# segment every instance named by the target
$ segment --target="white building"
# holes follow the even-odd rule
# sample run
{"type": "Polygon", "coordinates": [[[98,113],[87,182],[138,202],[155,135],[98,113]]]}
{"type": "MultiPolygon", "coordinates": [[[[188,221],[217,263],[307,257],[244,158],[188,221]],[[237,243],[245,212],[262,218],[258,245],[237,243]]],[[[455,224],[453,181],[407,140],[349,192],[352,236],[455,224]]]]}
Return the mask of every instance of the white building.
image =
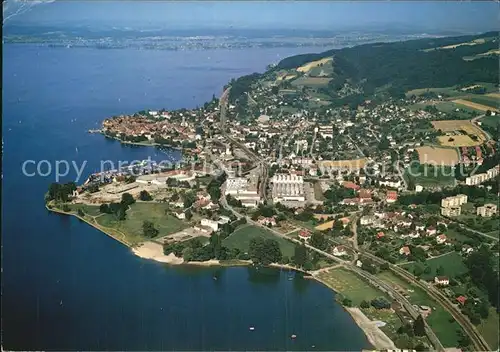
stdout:
{"type": "Polygon", "coordinates": [[[231,195],[236,199],[242,202],[242,205],[246,207],[255,207],[261,202],[260,196],[258,190],[258,175],[254,174],[249,176],[248,178],[240,177],[231,177],[226,179],[225,186],[225,195],[231,195]]]}
{"type": "Polygon", "coordinates": [[[202,219],[200,223],[203,226],[211,227],[210,228],[214,230],[212,231],[217,231],[218,229],[219,223],[216,221],[208,219],[202,219]]]}
{"type": "Polygon", "coordinates": [[[441,207],[447,208],[448,207],[458,207],[466,203],[468,199],[467,195],[463,194],[460,194],[455,196],[444,198],[442,199],[441,203],[441,207]]]}
{"type": "Polygon", "coordinates": [[[497,205],[493,204],[494,203],[490,203],[488,204],[484,204],[486,205],[477,208],[477,215],[479,216],[486,217],[490,217],[497,214],[497,205]]]}
{"type": "Polygon", "coordinates": [[[279,202],[287,206],[292,207],[302,207],[305,203],[305,199],[304,182],[302,176],[287,174],[277,174],[272,177],[271,181],[272,187],[272,195],[274,204],[279,202]]]}
{"type": "Polygon", "coordinates": [[[333,248],[333,252],[332,252],[334,256],[342,256],[347,255],[347,252],[343,246],[336,246],[333,248]]]}

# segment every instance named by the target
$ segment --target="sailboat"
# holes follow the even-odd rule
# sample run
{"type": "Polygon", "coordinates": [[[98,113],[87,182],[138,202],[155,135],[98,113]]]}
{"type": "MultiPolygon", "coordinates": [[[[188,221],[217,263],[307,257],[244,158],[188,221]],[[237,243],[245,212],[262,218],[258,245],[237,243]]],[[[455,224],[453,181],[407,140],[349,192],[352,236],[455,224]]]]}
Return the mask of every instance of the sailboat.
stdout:
{"type": "Polygon", "coordinates": [[[78,147],[75,147],[76,153],[78,153],[78,147]]]}

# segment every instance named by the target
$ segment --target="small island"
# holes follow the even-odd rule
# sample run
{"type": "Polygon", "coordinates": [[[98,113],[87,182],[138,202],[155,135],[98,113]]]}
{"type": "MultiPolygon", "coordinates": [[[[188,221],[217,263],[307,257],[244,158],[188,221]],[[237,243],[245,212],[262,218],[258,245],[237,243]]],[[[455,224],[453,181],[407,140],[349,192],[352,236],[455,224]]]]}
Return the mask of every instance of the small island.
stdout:
{"type": "Polygon", "coordinates": [[[75,216],[131,248],[137,256],[171,264],[276,266],[295,270],[330,287],[377,349],[441,350],[451,347],[488,351],[499,347],[496,334],[498,327],[498,272],[493,259],[498,253],[498,182],[500,170],[498,163],[499,105],[497,58],[480,54],[498,46],[497,34],[487,33],[475,36],[418,40],[380,45],[373,44],[287,58],[265,71],[229,81],[219,99],[215,97],[199,108],[174,110],[150,110],[105,119],[97,132],[124,143],[181,150],[183,160],[164,163],[149,160],[90,175],[84,183],[51,184],[45,200],[48,210],[75,216]]]}

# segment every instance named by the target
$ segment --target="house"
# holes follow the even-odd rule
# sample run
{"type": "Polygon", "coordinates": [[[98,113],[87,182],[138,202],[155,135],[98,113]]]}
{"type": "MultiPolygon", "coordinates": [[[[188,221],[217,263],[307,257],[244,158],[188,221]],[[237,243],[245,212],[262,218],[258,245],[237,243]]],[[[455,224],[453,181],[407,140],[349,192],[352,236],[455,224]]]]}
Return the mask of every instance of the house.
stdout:
{"type": "Polygon", "coordinates": [[[178,219],[184,220],[186,218],[185,215],[184,211],[175,211],[174,214],[178,219]]]}
{"type": "Polygon", "coordinates": [[[358,192],[358,197],[362,199],[372,199],[372,195],[370,190],[364,189],[360,189],[358,192]]]}
{"type": "Polygon", "coordinates": [[[304,240],[307,241],[308,241],[311,236],[311,233],[309,231],[305,230],[301,230],[299,233],[299,238],[304,240]]]}
{"type": "Polygon", "coordinates": [[[361,268],[363,264],[360,260],[357,260],[356,262],[356,266],[361,268]]]}
{"type": "Polygon", "coordinates": [[[462,296],[460,296],[456,298],[457,302],[458,302],[462,305],[464,305],[467,300],[467,297],[460,295],[462,296]]]}
{"type": "Polygon", "coordinates": [[[469,245],[465,244],[462,248],[462,252],[466,254],[470,254],[474,249],[469,245]]]}
{"type": "Polygon", "coordinates": [[[397,199],[398,195],[396,191],[387,191],[386,195],[386,199],[387,203],[394,203],[397,199]]]}
{"type": "Polygon", "coordinates": [[[214,230],[212,231],[217,231],[218,229],[219,223],[216,221],[208,219],[202,219],[200,223],[203,226],[211,227],[210,228],[214,230]]]}
{"type": "Polygon", "coordinates": [[[407,256],[411,254],[410,248],[407,246],[402,247],[399,251],[399,254],[401,255],[405,254],[403,255],[407,256]]]}
{"type": "Polygon", "coordinates": [[[439,234],[441,235],[436,236],[436,240],[438,244],[442,244],[446,242],[447,238],[446,235],[442,234],[439,234]]]}
{"type": "Polygon", "coordinates": [[[369,225],[373,223],[375,219],[374,216],[369,215],[365,215],[360,218],[360,224],[363,225],[369,225]]]}
{"type": "Polygon", "coordinates": [[[419,185],[416,185],[415,188],[416,193],[422,192],[423,190],[423,186],[419,185]]]}
{"type": "Polygon", "coordinates": [[[356,191],[360,189],[360,186],[354,183],[355,182],[348,181],[344,181],[342,185],[343,185],[344,188],[351,189],[356,191]]]}
{"type": "Polygon", "coordinates": [[[335,246],[333,249],[333,255],[336,256],[342,256],[347,255],[347,254],[346,250],[344,246],[335,246]]]}
{"type": "Polygon", "coordinates": [[[443,276],[438,276],[434,278],[434,281],[436,285],[445,286],[449,285],[449,279],[447,277],[443,276]]]}
{"type": "Polygon", "coordinates": [[[430,236],[435,235],[437,232],[436,228],[432,227],[430,227],[426,229],[426,233],[430,236]]]}
{"type": "Polygon", "coordinates": [[[378,232],[376,236],[377,238],[378,239],[383,238],[385,236],[384,232],[378,232]]]}

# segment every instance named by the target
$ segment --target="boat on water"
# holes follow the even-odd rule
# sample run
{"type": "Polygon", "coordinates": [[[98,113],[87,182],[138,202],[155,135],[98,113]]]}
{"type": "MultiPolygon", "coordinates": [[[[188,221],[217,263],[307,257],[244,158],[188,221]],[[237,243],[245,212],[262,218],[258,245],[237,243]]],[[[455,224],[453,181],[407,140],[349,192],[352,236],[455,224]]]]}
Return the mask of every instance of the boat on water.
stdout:
{"type": "Polygon", "coordinates": [[[292,334],[291,337],[293,339],[295,339],[297,336],[298,335],[292,334]]]}
{"type": "Polygon", "coordinates": [[[256,329],[253,327],[254,326],[250,327],[249,328],[250,331],[254,331],[256,329]]]}

